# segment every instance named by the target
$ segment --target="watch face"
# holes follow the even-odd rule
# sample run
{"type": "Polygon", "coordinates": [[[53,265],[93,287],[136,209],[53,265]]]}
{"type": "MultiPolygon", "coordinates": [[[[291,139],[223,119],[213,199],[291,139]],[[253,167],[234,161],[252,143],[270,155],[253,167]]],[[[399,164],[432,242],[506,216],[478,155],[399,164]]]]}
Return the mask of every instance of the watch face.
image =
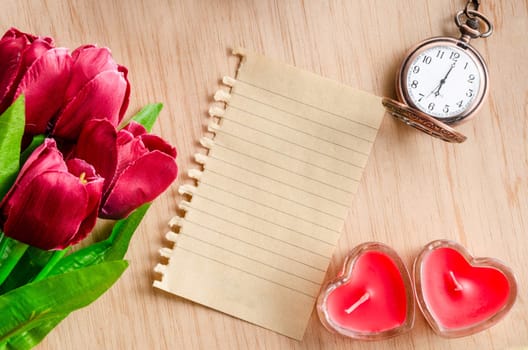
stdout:
{"type": "Polygon", "coordinates": [[[470,47],[460,47],[454,43],[440,40],[421,46],[410,55],[405,63],[400,76],[400,82],[405,102],[425,113],[437,119],[448,123],[462,119],[472,113],[480,104],[484,97],[487,85],[486,69],[482,60],[470,47]]]}

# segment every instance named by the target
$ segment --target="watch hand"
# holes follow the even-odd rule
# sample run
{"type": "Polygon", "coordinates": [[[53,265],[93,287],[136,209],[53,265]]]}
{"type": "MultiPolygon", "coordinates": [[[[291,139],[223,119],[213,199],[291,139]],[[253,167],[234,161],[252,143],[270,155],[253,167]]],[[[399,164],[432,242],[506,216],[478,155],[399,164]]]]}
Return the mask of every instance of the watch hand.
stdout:
{"type": "Polygon", "coordinates": [[[439,84],[425,97],[426,99],[434,93],[435,95],[436,96],[437,96],[436,92],[441,86],[441,84],[439,84]]]}
{"type": "Polygon", "coordinates": [[[436,98],[438,95],[439,97],[439,93],[442,86],[445,82],[445,81],[443,78],[437,86],[426,96],[427,99],[430,95],[434,94],[436,98]]]}
{"type": "Polygon", "coordinates": [[[433,94],[437,97],[440,95],[440,91],[442,87],[445,83],[447,78],[453,69],[455,65],[455,63],[451,64],[449,69],[445,76],[441,79],[439,83],[426,97],[426,99],[433,94]]]}
{"type": "Polygon", "coordinates": [[[455,63],[452,63],[447,73],[446,74],[443,79],[441,79],[440,83],[435,93],[435,96],[439,96],[440,94],[440,90],[445,83],[447,78],[455,66],[455,63]]]}
{"type": "Polygon", "coordinates": [[[448,71],[445,76],[442,80],[444,80],[444,83],[445,81],[449,75],[452,70],[455,66],[456,63],[452,63],[448,71]]]}

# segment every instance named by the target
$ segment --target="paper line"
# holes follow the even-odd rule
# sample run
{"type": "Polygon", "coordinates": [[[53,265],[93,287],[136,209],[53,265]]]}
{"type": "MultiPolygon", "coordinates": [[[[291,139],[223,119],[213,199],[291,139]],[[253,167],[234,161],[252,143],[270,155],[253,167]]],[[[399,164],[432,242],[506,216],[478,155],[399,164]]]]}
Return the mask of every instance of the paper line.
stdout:
{"type": "MultiPolygon", "coordinates": [[[[277,240],[307,251],[311,253],[319,256],[325,258],[330,259],[331,256],[327,256],[319,253],[315,251],[308,249],[295,245],[290,242],[283,240],[277,238],[259,231],[255,230],[250,227],[238,224],[238,223],[231,221],[219,216],[210,213],[199,209],[200,208],[194,207],[193,206],[193,210],[201,212],[214,217],[218,219],[223,220],[234,225],[236,225],[248,230],[258,233],[277,240]]],[[[323,242],[321,243],[325,243],[327,242],[323,242]]]]}
{"type": "MultiPolygon", "coordinates": [[[[325,214],[334,213],[339,217],[344,217],[347,207],[344,205],[332,200],[330,200],[316,194],[309,193],[298,188],[274,180],[269,178],[262,178],[256,174],[247,171],[223,162],[218,164],[208,163],[207,176],[201,177],[200,182],[209,183],[208,177],[217,176],[230,181],[234,182],[234,186],[244,185],[265,191],[267,190],[274,195],[281,196],[277,193],[290,193],[294,198],[307,200],[309,197],[313,197],[310,202],[321,206],[320,210],[325,214]],[[221,165],[221,168],[215,165],[221,165]]],[[[286,198],[293,200],[289,197],[283,196],[286,198]]]]}
{"type": "MultiPolygon", "coordinates": [[[[323,168],[313,163],[307,162],[299,158],[291,156],[290,154],[282,153],[277,151],[272,148],[253,142],[252,141],[225,131],[224,129],[220,132],[225,135],[229,135],[231,137],[239,139],[243,141],[251,144],[268,150],[297,161],[302,162],[309,165],[316,166],[322,169],[323,168]]],[[[330,169],[323,169],[330,173],[344,177],[358,182],[359,180],[358,178],[354,178],[334,171],[330,169]]],[[[357,165],[343,162],[344,163],[352,166],[358,169],[361,169],[361,167],[357,165]]],[[[215,138],[215,144],[221,144],[215,138]]]]}
{"type": "Polygon", "coordinates": [[[278,93],[268,89],[259,86],[244,80],[237,79],[237,81],[254,87],[268,92],[270,93],[298,103],[312,108],[324,113],[327,113],[343,119],[366,127],[374,130],[378,130],[375,128],[367,124],[362,123],[354,120],[352,120],[346,117],[320,108],[314,105],[309,104],[278,93]]]}
{"type": "MultiPolygon", "coordinates": [[[[352,191],[347,191],[340,187],[329,184],[319,180],[297,172],[293,171],[292,170],[275,164],[259,158],[253,156],[238,150],[227,147],[219,143],[219,146],[232,152],[240,154],[244,156],[261,162],[269,165],[289,172],[295,175],[303,177],[313,181],[315,181],[338,190],[342,191],[347,194],[352,194],[352,191]]],[[[354,179],[349,179],[357,183],[360,181],[354,179]]],[[[220,159],[221,158],[211,157],[212,158],[220,159]]],[[[318,168],[321,169],[323,168],[318,168]]]]}
{"type": "MultiPolygon", "coordinates": [[[[369,152],[364,152],[333,142],[325,140],[321,138],[314,137],[314,139],[324,142],[330,145],[340,147],[344,149],[364,156],[368,156],[369,152]]],[[[282,138],[268,132],[266,132],[259,128],[259,131],[280,140],[286,141],[299,146],[303,146],[293,142],[287,140],[289,139],[282,138]]],[[[224,113],[226,114],[221,118],[229,121],[241,124],[251,129],[252,128],[246,125],[248,124],[244,124],[235,119],[230,117],[228,113],[224,113]]],[[[307,136],[313,137],[312,136],[301,131],[297,129],[296,132],[304,134],[307,136]]],[[[268,119],[264,119],[267,122],[273,123],[273,121],[268,119]]],[[[234,108],[230,104],[229,107],[234,108]]],[[[314,150],[310,148],[304,147],[312,150],[314,150]]],[[[370,141],[368,145],[371,145],[370,141]]]]}
{"type": "MultiPolygon", "coordinates": [[[[239,212],[244,213],[244,214],[255,218],[268,223],[275,226],[283,228],[296,233],[302,236],[304,236],[320,242],[328,245],[332,248],[334,244],[326,241],[320,238],[315,237],[307,234],[303,232],[287,226],[279,224],[276,222],[271,221],[262,217],[260,217],[249,212],[243,211],[239,209],[225,204],[212,199],[197,195],[196,197],[200,197],[208,201],[212,202],[229,209],[239,212]]],[[[318,226],[322,229],[330,231],[334,234],[337,234],[330,229],[320,226],[318,226]]],[[[192,201],[190,201],[192,207],[195,208],[192,201]]]]}
{"type": "MultiPolygon", "coordinates": [[[[306,149],[337,160],[351,165],[356,165],[352,163],[351,163],[339,158],[335,157],[331,155],[305,146],[291,141],[285,138],[277,137],[277,136],[252,127],[246,125],[235,120],[228,118],[225,117],[225,116],[221,118],[227,120],[228,120],[233,123],[239,124],[248,129],[253,130],[277,139],[306,149]]],[[[354,153],[356,153],[362,156],[367,156],[369,155],[358,151],[354,151],[354,153]]],[[[344,148],[348,151],[351,151],[346,148],[344,148]]],[[[223,132],[221,130],[220,128],[219,132],[223,132]]]]}
{"type": "MultiPolygon", "coordinates": [[[[265,192],[267,191],[266,190],[246,183],[230,177],[228,177],[220,173],[210,170],[212,172],[226,178],[227,179],[252,188],[265,192]]],[[[309,209],[317,210],[321,210],[319,208],[311,207],[313,206],[308,206],[304,203],[299,202],[283,196],[277,195],[279,194],[272,193],[275,196],[284,200],[290,201],[291,202],[309,209]]],[[[201,180],[200,182],[208,185],[222,190],[229,191],[229,189],[220,188],[215,186],[211,183],[201,180]]],[[[327,213],[323,211],[323,213],[331,217],[338,219],[342,219],[343,218],[332,213],[327,213]]],[[[241,197],[247,199],[249,198],[243,197],[241,197]]],[[[272,194],[270,193],[272,192],[267,192],[268,193],[272,194]]]]}
{"type": "MultiPolygon", "coordinates": [[[[273,206],[268,205],[256,200],[242,196],[237,193],[232,192],[214,185],[204,184],[205,185],[218,190],[228,195],[233,196],[249,201],[258,205],[275,211],[298,220],[306,222],[323,229],[330,230],[334,228],[325,226],[318,222],[311,221],[300,216],[292,214],[282,210],[280,210],[273,206]]],[[[204,198],[222,205],[224,203],[219,202],[212,198],[200,192],[198,192],[193,195],[193,197],[199,197],[204,198]]],[[[236,208],[230,207],[226,205],[228,208],[237,210],[236,208]]],[[[202,191],[207,193],[207,190],[202,191]]]]}
{"type": "MultiPolygon", "coordinates": [[[[294,259],[286,255],[280,254],[273,250],[264,248],[262,246],[255,244],[251,242],[242,240],[234,236],[210,227],[208,227],[197,222],[191,221],[184,218],[185,222],[186,222],[203,228],[214,232],[220,235],[225,236],[230,238],[263,250],[270,253],[303,265],[321,272],[326,272],[326,270],[317,267],[306,263],[302,261],[294,259]]],[[[269,238],[291,246],[301,250],[306,251],[306,250],[300,247],[293,245],[289,243],[278,240],[273,237],[265,236],[269,238]]]]}
{"type": "Polygon", "coordinates": [[[303,291],[297,290],[295,289],[268,279],[255,274],[244,270],[237,267],[226,264],[223,262],[209,257],[201,254],[200,253],[184,248],[180,247],[177,249],[181,249],[186,251],[192,254],[197,255],[208,260],[211,260],[217,263],[224,265],[242,272],[267,281],[269,282],[291,290],[302,294],[315,300],[315,296],[313,295],[308,294],[303,291]]]}
{"type": "MultiPolygon", "coordinates": [[[[342,133],[365,141],[371,143],[374,141],[368,138],[357,135],[351,132],[333,127],[327,123],[320,122],[310,118],[282,109],[281,109],[274,105],[264,103],[249,96],[242,94],[239,92],[232,92],[231,95],[239,96],[258,103],[263,104],[278,111],[283,113],[288,114],[296,118],[322,126],[334,131],[342,133]]],[[[362,126],[370,128],[369,126],[345,118],[347,121],[358,124],[362,126]]],[[[233,103],[230,102],[230,105],[233,106],[233,103]]]]}
{"type": "Polygon", "coordinates": [[[331,198],[325,197],[313,192],[307,191],[305,189],[295,186],[292,185],[286,182],[278,180],[272,178],[255,172],[250,169],[245,168],[222,159],[211,157],[211,158],[238,168],[254,174],[276,182],[290,186],[301,191],[304,191],[310,194],[321,198],[335,203],[341,205],[345,205],[345,204],[334,200],[331,198]]]}
{"type": "MultiPolygon", "coordinates": [[[[342,144],[335,143],[322,137],[320,137],[302,130],[291,127],[288,124],[280,123],[268,117],[263,116],[246,110],[230,102],[229,106],[234,109],[238,110],[247,114],[267,121],[281,126],[294,131],[299,132],[316,139],[336,145],[346,148],[353,151],[358,151],[353,149],[342,144]]],[[[370,144],[372,144],[372,141],[368,139],[359,137],[359,136],[339,130],[335,129],[331,129],[331,130],[350,136],[357,138],[370,144]]],[[[276,108],[273,105],[260,102],[259,103],[267,106],[272,108],[276,108]]],[[[239,96],[250,99],[252,99],[239,93],[233,94],[234,95],[239,96]]],[[[291,114],[297,117],[297,116],[291,113],[282,111],[285,113],[291,114]]],[[[303,119],[312,122],[311,120],[305,118],[301,118],[303,119]]],[[[367,152],[363,154],[368,155],[367,152]]],[[[257,102],[259,101],[253,100],[257,102]]]]}
{"type": "Polygon", "coordinates": [[[289,141],[280,140],[271,135],[268,135],[254,128],[252,129],[246,127],[242,124],[236,123],[229,120],[222,120],[222,128],[215,132],[215,141],[218,135],[234,135],[245,141],[254,143],[259,146],[268,148],[274,151],[283,153],[287,150],[288,155],[300,158],[309,159],[310,162],[321,167],[333,169],[333,171],[338,171],[342,175],[353,174],[359,177],[366,162],[367,158],[359,153],[350,158],[350,153],[343,154],[339,153],[328,154],[311,148],[308,148],[303,145],[300,146],[289,141]]]}
{"type": "Polygon", "coordinates": [[[295,274],[283,269],[281,269],[277,267],[264,262],[260,260],[255,259],[249,256],[241,254],[237,251],[227,249],[221,246],[213,244],[213,243],[203,240],[191,235],[186,235],[186,237],[189,237],[193,239],[212,246],[239,256],[253,261],[266,266],[268,267],[287,274],[304,280],[308,282],[315,283],[313,284],[317,285],[321,282],[319,281],[315,281],[311,280],[299,275],[295,274]]]}

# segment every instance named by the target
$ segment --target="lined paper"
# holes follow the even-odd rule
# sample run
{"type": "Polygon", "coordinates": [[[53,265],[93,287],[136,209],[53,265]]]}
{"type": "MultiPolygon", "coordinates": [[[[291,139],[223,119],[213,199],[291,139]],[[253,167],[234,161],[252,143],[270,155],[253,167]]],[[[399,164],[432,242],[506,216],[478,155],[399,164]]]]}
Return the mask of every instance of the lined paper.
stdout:
{"type": "Polygon", "coordinates": [[[168,264],[159,264],[155,270],[163,275],[153,286],[296,339],[302,338],[339,236],[353,195],[357,189],[384,112],[380,98],[304,71],[240,49],[234,52],[242,56],[236,79],[224,78],[224,82],[231,89],[218,91],[214,99],[225,104],[225,108],[212,107],[209,128],[214,134],[214,138],[203,137],[199,142],[208,149],[207,154],[196,154],[196,160],[204,170],[191,169],[188,174],[196,180],[196,186],[183,185],[179,192],[190,195],[191,199],[180,204],[186,216],[173,218],[171,225],[179,227],[178,233],[170,232],[166,237],[175,243],[173,249],[163,248],[160,253],[168,259],[168,264]]]}

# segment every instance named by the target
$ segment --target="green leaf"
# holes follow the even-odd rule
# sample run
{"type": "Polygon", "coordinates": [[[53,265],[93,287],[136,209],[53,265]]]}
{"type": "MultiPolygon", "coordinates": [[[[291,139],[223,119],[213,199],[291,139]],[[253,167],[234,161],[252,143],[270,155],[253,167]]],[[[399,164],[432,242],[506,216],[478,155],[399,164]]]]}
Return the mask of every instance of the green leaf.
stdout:
{"type": "Polygon", "coordinates": [[[0,288],[0,295],[19,287],[27,283],[45,267],[54,253],[53,251],[46,251],[35,247],[29,246],[23,255],[0,288]]]}
{"type": "Polygon", "coordinates": [[[152,203],[146,203],[137,209],[130,215],[127,218],[117,221],[108,240],[112,242],[112,246],[105,256],[105,260],[123,259],[127,251],[131,239],[135,231],[141,222],[146,213],[150,207],[152,203]]]}
{"type": "Polygon", "coordinates": [[[150,132],[159,114],[163,107],[163,104],[159,103],[154,103],[156,104],[151,104],[147,105],[136,114],[132,119],[133,120],[143,125],[148,132],[150,132]]]}
{"type": "Polygon", "coordinates": [[[25,333],[48,322],[54,322],[73,311],[88,305],[99,297],[117,281],[129,264],[123,260],[102,263],[48,278],[37,282],[31,283],[0,296],[0,315],[2,315],[2,322],[0,322],[0,345],[10,343],[9,339],[25,333]]]}
{"type": "Polygon", "coordinates": [[[151,204],[147,203],[137,209],[131,214],[127,218],[117,221],[113,228],[111,235],[105,240],[91,245],[67,256],[57,263],[53,269],[49,272],[48,276],[52,276],[102,262],[107,261],[122,259],[126,253],[132,236],[151,204]]]}
{"type": "Polygon", "coordinates": [[[11,338],[2,344],[0,344],[0,349],[13,350],[27,350],[31,349],[41,342],[47,335],[54,328],[65,318],[70,314],[64,314],[52,318],[43,320],[35,323],[34,327],[11,338]]]}
{"type": "Polygon", "coordinates": [[[19,169],[19,164],[21,145],[25,124],[25,106],[24,97],[20,96],[0,117],[0,198],[3,198],[15,180],[19,169]]]}
{"type": "Polygon", "coordinates": [[[7,236],[0,232],[0,284],[1,286],[11,273],[18,263],[24,254],[28,247],[28,245],[24,243],[18,241],[7,236]]]}
{"type": "Polygon", "coordinates": [[[33,278],[32,278],[31,282],[35,282],[43,279],[47,277],[49,273],[64,256],[69,252],[70,248],[70,247],[64,248],[66,249],[54,251],[48,262],[38,274],[33,278]]]}

